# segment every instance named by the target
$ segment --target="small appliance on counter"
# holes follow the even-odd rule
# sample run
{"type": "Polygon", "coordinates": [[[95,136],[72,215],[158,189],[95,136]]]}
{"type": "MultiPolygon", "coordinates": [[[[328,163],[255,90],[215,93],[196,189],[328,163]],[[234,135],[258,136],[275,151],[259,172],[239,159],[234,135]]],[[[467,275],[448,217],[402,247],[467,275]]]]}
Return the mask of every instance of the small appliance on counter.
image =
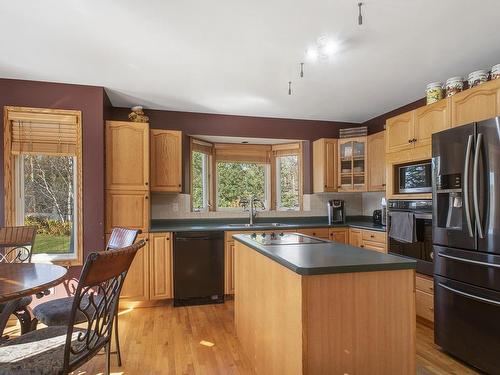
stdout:
{"type": "Polygon", "coordinates": [[[327,203],[328,218],[328,222],[330,225],[333,224],[341,224],[345,223],[345,210],[344,201],[342,200],[329,200],[327,203]]]}
{"type": "Polygon", "coordinates": [[[373,211],[373,223],[376,224],[382,225],[382,210],[378,209],[373,211]]]}

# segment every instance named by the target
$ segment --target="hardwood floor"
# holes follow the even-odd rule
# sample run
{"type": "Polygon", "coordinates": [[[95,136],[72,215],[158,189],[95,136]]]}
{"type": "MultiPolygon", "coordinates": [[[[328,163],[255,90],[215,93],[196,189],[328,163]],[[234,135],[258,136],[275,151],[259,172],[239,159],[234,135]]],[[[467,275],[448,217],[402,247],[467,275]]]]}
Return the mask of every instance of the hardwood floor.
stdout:
{"type": "MultiPolygon", "coordinates": [[[[120,317],[120,336],[122,348],[123,367],[116,367],[116,356],[112,355],[112,375],[151,375],[155,374],[196,375],[212,375],[253,374],[249,363],[242,351],[234,332],[233,317],[233,301],[224,304],[175,308],[168,306],[149,308],[140,308],[122,311],[120,317]]],[[[417,321],[417,375],[467,375],[479,373],[441,352],[433,342],[433,329],[417,321]]],[[[101,374],[104,366],[104,356],[100,354],[74,374],[87,375],[101,374]]],[[[11,335],[17,333],[12,331],[7,333],[11,335]]]]}

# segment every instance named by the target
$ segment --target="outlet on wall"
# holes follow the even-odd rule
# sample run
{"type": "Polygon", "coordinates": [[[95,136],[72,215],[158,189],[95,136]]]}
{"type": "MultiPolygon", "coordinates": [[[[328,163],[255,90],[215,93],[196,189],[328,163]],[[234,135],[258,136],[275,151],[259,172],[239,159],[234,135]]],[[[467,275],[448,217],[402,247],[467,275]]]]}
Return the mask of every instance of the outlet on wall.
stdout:
{"type": "Polygon", "coordinates": [[[179,210],[179,204],[177,203],[173,203],[172,206],[172,211],[174,212],[178,212],[179,210]]]}

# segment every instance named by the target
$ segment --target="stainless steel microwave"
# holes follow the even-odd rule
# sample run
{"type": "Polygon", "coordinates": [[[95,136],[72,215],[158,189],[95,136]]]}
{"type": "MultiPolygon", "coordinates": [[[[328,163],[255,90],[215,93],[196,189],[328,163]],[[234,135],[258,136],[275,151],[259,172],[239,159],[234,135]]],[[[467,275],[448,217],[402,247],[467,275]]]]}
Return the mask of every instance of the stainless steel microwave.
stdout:
{"type": "Polygon", "coordinates": [[[399,181],[398,192],[402,194],[428,193],[432,192],[432,175],[431,160],[422,162],[400,165],[396,166],[399,181]]]}

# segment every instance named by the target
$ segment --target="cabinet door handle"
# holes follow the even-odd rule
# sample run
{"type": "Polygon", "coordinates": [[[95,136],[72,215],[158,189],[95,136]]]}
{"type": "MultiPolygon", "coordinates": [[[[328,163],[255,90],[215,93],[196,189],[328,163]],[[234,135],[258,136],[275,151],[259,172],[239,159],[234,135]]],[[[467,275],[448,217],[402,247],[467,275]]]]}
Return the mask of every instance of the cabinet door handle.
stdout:
{"type": "Polygon", "coordinates": [[[371,239],[372,238],[376,237],[374,235],[370,235],[371,239]]]}
{"type": "Polygon", "coordinates": [[[145,182],[145,185],[148,186],[148,182],[145,182]]]}
{"type": "Polygon", "coordinates": [[[409,138],[408,143],[411,143],[413,141],[410,139],[409,138]]]}
{"type": "Polygon", "coordinates": [[[148,200],[148,196],[146,194],[145,199],[148,200]]]}

